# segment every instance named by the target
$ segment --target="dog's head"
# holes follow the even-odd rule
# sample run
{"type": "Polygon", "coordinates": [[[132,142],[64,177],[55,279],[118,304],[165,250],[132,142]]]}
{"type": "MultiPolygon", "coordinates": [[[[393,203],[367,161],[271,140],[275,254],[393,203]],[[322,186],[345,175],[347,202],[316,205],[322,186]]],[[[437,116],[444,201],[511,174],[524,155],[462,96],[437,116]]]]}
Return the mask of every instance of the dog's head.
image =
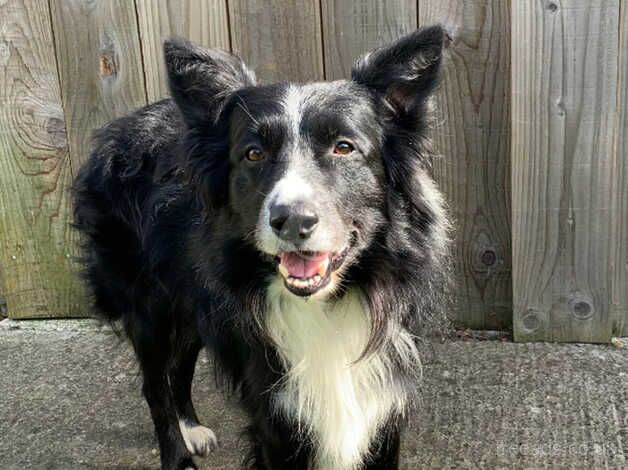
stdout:
{"type": "Polygon", "coordinates": [[[295,295],[323,297],[333,292],[347,270],[371,244],[387,223],[387,187],[395,184],[396,152],[417,153],[418,140],[424,131],[428,99],[438,80],[444,31],[439,27],[430,27],[411,34],[390,45],[368,53],[354,64],[351,80],[303,84],[256,85],[255,77],[237,57],[221,51],[203,49],[184,41],[169,41],[164,45],[171,92],[189,128],[188,170],[206,207],[226,209],[238,235],[254,244],[263,255],[276,263],[277,275],[283,277],[286,288],[295,295]]]}

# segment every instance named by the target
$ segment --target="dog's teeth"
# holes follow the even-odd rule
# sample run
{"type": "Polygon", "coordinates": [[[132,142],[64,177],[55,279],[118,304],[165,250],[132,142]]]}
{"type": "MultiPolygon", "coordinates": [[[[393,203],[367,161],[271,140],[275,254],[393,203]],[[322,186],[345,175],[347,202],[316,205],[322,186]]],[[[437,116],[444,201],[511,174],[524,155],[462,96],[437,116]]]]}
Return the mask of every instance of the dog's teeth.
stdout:
{"type": "Polygon", "coordinates": [[[284,265],[280,264],[278,266],[278,270],[281,275],[285,278],[288,278],[289,276],[289,272],[287,268],[284,265]]]}
{"type": "Polygon", "coordinates": [[[320,275],[317,274],[308,278],[299,278],[287,275],[285,279],[286,283],[290,285],[299,289],[311,288],[316,286],[321,283],[322,279],[320,275]]]}
{"type": "Polygon", "coordinates": [[[321,264],[319,267],[318,274],[321,278],[326,274],[329,263],[329,258],[326,258],[321,264]]]}

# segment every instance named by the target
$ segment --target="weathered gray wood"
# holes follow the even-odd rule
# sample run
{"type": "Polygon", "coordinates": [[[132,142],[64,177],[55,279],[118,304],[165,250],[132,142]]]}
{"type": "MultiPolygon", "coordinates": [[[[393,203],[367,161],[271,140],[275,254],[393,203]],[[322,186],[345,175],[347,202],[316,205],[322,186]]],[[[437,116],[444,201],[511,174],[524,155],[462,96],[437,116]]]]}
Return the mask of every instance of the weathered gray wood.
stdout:
{"type": "Polygon", "coordinates": [[[85,312],[80,284],[75,274],[76,268],[71,259],[74,237],[69,227],[70,213],[68,188],[71,182],[71,172],[62,106],[50,24],[48,3],[31,0],[10,0],[0,3],[0,142],[0,271],[3,278],[1,287],[6,297],[10,317],[76,316],[85,312]]]}
{"type": "Polygon", "coordinates": [[[296,0],[292,2],[277,0],[262,1],[258,0],[232,0],[228,2],[232,48],[234,52],[242,56],[255,71],[258,77],[266,81],[302,81],[319,80],[324,77],[319,0],[296,0]]]}
{"type": "Polygon", "coordinates": [[[611,287],[610,312],[613,320],[612,333],[616,336],[628,336],[628,28],[628,4],[624,3],[621,8],[620,29],[621,37],[619,59],[620,72],[618,85],[619,89],[618,101],[619,111],[618,129],[616,134],[617,144],[613,166],[613,182],[611,193],[613,197],[611,209],[611,221],[613,225],[610,240],[611,251],[610,255],[609,274],[611,278],[611,287]]]}
{"type": "Polygon", "coordinates": [[[455,218],[455,263],[458,295],[454,318],[459,324],[474,328],[502,328],[511,326],[512,314],[510,204],[510,3],[502,0],[461,1],[455,0],[419,0],[419,25],[440,23],[446,28],[451,39],[446,46],[444,79],[436,98],[438,118],[433,133],[435,150],[443,156],[434,162],[434,173],[450,204],[451,212],[455,218]]]}
{"type": "Polygon", "coordinates": [[[547,1],[513,2],[512,71],[513,142],[512,146],[514,331],[516,340],[608,341],[613,332],[613,318],[609,310],[610,298],[613,286],[611,268],[615,254],[609,243],[612,239],[614,218],[620,215],[614,210],[612,192],[616,183],[615,135],[617,123],[618,21],[620,10],[619,0],[574,0],[563,2],[547,1]]]}
{"type": "Polygon", "coordinates": [[[330,80],[349,78],[351,67],[355,59],[371,49],[382,45],[416,29],[417,25],[417,0],[396,0],[385,2],[374,0],[366,0],[357,2],[350,0],[322,0],[321,4],[322,10],[325,68],[326,78],[330,80]]]}
{"type": "Polygon", "coordinates": [[[190,40],[207,47],[215,47],[230,51],[230,43],[226,0],[136,0],[144,65],[147,94],[149,102],[154,101],[167,95],[167,85],[165,75],[162,46],[163,40],[168,37],[179,36],[190,40]]]}
{"type": "Polygon", "coordinates": [[[208,46],[239,51],[265,81],[348,78],[352,61],[365,51],[412,30],[419,24],[443,23],[451,35],[443,84],[437,95],[438,124],[433,134],[436,150],[444,156],[434,162],[434,174],[447,195],[456,223],[456,263],[460,295],[455,319],[468,327],[497,328],[511,325],[514,295],[514,329],[517,340],[606,341],[613,335],[628,335],[628,136],[628,7],[617,0],[520,1],[486,0],[393,0],[389,1],[299,0],[293,2],[250,0],[49,0],[8,0],[0,3],[0,314],[4,295],[12,317],[85,314],[84,296],[71,259],[76,253],[76,234],[69,229],[70,213],[68,189],[74,172],[87,154],[91,131],[111,119],[166,94],[161,47],[163,37],[179,35],[208,46]],[[512,120],[510,106],[512,45],[512,120]],[[510,34],[511,3],[513,24],[512,44],[510,34]]]}
{"type": "Polygon", "coordinates": [[[4,318],[8,316],[8,312],[5,298],[1,296],[0,297],[0,318],[4,318]]]}
{"type": "Polygon", "coordinates": [[[52,20],[71,159],[74,167],[78,166],[87,156],[92,131],[114,118],[122,115],[131,109],[147,104],[136,14],[134,2],[123,0],[77,0],[73,1],[51,0],[52,20]]]}

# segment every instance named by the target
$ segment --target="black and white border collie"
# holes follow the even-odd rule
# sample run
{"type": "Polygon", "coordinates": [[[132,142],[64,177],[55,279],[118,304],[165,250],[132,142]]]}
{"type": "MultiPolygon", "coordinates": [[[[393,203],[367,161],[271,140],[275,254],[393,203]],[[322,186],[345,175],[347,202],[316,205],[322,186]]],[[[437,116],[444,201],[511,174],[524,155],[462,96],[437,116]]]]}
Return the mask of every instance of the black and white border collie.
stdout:
{"type": "Polygon", "coordinates": [[[164,469],[196,468],[192,456],[208,454],[217,443],[212,430],[200,424],[191,401],[191,383],[197,356],[203,346],[209,350],[221,375],[238,394],[250,421],[251,452],[244,464],[255,469],[397,469],[400,432],[416,392],[420,369],[418,338],[444,317],[449,282],[448,221],[442,198],[430,175],[431,150],[426,136],[431,96],[439,77],[444,31],[437,26],[421,29],[356,61],[351,79],[324,83],[258,85],[254,75],[237,56],[218,50],[207,50],[182,40],[167,41],[164,47],[171,99],[157,102],[110,123],[96,134],[93,152],[74,181],[75,224],[83,235],[86,273],[98,312],[106,319],[121,324],[132,343],[143,373],[143,391],[153,418],[164,469]]]}

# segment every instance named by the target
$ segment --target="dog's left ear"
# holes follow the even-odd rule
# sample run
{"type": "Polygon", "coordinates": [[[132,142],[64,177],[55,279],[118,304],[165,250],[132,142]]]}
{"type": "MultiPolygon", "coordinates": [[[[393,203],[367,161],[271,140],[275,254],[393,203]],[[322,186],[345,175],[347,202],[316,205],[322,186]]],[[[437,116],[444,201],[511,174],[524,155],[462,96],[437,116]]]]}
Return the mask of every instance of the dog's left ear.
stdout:
{"type": "Polygon", "coordinates": [[[255,85],[255,74],[249,70],[240,58],[225,51],[217,49],[206,49],[182,39],[175,38],[164,42],[164,51],[169,87],[173,98],[181,111],[186,122],[191,127],[213,123],[217,118],[227,97],[240,88],[255,85]]]}
{"type": "Polygon", "coordinates": [[[390,45],[374,50],[357,60],[352,69],[352,79],[356,82],[365,86],[382,96],[391,107],[396,116],[400,118],[405,117],[417,112],[436,87],[439,80],[442,57],[442,52],[445,33],[442,27],[437,25],[420,29],[415,32],[403,37],[390,45]]]}

